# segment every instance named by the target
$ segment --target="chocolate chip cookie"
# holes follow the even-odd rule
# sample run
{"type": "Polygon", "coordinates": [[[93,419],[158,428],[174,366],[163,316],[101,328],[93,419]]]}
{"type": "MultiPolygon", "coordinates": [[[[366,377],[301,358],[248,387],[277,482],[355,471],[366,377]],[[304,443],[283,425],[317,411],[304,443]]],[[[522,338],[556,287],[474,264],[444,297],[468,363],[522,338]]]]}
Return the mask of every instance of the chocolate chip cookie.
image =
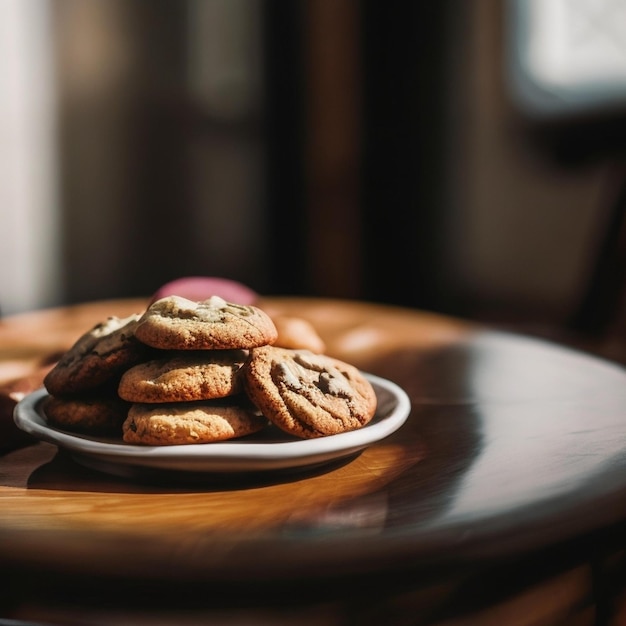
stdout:
{"type": "Polygon", "coordinates": [[[160,358],[140,363],[132,367],[122,375],[118,388],[118,393],[121,398],[131,402],[152,403],[184,402],[219,398],[240,393],[242,389],[241,369],[248,355],[247,350],[207,350],[205,351],[188,351],[169,353],[160,358]]]}
{"type": "Polygon", "coordinates": [[[65,352],[43,380],[44,386],[51,395],[64,396],[80,393],[97,388],[120,375],[123,370],[144,359],[148,348],[136,339],[135,332],[140,317],[138,313],[125,318],[111,316],[81,336],[69,350],[65,352]]]}
{"type": "Polygon", "coordinates": [[[181,350],[247,349],[273,343],[278,335],[274,323],[264,311],[252,305],[243,305],[228,302],[217,296],[198,302],[174,295],[160,299],[150,305],[139,321],[135,332],[138,339],[148,345],[158,349],[181,350]]]}
{"type": "Polygon", "coordinates": [[[245,436],[256,432],[267,426],[267,420],[252,409],[235,402],[221,401],[160,404],[133,404],[122,427],[124,441],[128,443],[159,446],[165,445],[207,444],[245,436]]]}
{"type": "Polygon", "coordinates": [[[122,400],[113,393],[107,395],[101,394],[89,394],[68,398],[63,398],[52,396],[46,396],[42,405],[46,420],[49,425],[57,428],[95,435],[115,435],[119,436],[123,422],[126,418],[131,404],[122,400]]]}
{"type": "Polygon", "coordinates": [[[356,367],[326,355],[315,354],[304,350],[292,350],[271,346],[265,346],[251,350],[249,359],[244,369],[244,386],[249,397],[264,415],[279,428],[292,435],[303,438],[313,438],[336,434],[357,429],[370,422],[376,411],[377,399],[373,386],[356,367]]]}

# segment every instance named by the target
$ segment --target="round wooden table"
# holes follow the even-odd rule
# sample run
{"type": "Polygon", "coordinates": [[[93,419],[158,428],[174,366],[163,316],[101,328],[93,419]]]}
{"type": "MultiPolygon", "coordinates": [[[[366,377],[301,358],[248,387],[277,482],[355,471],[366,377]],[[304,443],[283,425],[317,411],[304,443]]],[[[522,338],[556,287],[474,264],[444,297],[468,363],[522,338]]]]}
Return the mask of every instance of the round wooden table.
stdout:
{"type": "Polygon", "coordinates": [[[17,315],[0,321],[0,436],[0,562],[5,575],[0,594],[0,617],[54,624],[293,624],[536,625],[622,624],[626,506],[626,373],[620,366],[543,341],[493,330],[433,314],[372,303],[298,298],[263,298],[258,304],[272,315],[283,312],[311,320],[325,341],[328,353],[400,385],[411,398],[411,413],[402,428],[345,462],[312,470],[264,475],[171,477],[165,474],[132,480],[85,468],[64,450],[17,432],[9,414],[15,401],[40,386],[46,368],[86,330],[109,315],[124,316],[144,309],[146,300],[106,301],[17,315]]]}

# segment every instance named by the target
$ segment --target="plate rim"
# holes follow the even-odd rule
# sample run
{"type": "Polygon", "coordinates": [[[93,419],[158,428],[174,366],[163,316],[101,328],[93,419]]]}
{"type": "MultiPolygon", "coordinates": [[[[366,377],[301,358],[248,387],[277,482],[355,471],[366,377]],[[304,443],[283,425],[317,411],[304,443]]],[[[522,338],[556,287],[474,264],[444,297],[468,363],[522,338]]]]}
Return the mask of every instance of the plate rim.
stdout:
{"type": "Polygon", "coordinates": [[[207,444],[185,444],[165,446],[146,446],[122,442],[111,443],[94,437],[84,436],[48,426],[41,414],[40,401],[49,394],[44,386],[28,394],[18,402],[14,410],[13,418],[17,427],[40,440],[46,441],[78,455],[101,459],[113,464],[146,467],[171,471],[185,469],[186,464],[193,472],[238,471],[225,467],[231,465],[269,462],[268,469],[276,469],[276,462],[284,468],[302,466],[305,459],[315,462],[319,459],[337,460],[367,447],[387,437],[400,428],[408,419],[411,409],[411,401],[406,391],[395,382],[379,376],[363,372],[374,388],[380,405],[381,393],[388,393],[393,403],[388,414],[357,430],[313,439],[303,439],[275,442],[244,442],[230,441],[207,444]],[[208,469],[197,469],[204,463],[208,469]],[[221,464],[227,469],[214,469],[221,464]]]}

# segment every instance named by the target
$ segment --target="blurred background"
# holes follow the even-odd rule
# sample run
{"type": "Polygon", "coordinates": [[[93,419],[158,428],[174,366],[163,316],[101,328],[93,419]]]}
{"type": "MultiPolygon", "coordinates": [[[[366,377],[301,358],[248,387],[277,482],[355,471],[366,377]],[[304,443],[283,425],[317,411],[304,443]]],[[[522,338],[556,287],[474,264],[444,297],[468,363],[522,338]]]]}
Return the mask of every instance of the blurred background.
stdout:
{"type": "Polygon", "coordinates": [[[442,0],[430,3],[357,0],[0,0],[0,310],[5,314],[86,300],[149,295],[164,282],[185,275],[222,276],[243,282],[262,293],[355,298],[421,308],[484,321],[596,333],[620,323],[623,271],[621,223],[623,204],[624,86],[626,82],[626,6],[618,0],[442,0]]]}

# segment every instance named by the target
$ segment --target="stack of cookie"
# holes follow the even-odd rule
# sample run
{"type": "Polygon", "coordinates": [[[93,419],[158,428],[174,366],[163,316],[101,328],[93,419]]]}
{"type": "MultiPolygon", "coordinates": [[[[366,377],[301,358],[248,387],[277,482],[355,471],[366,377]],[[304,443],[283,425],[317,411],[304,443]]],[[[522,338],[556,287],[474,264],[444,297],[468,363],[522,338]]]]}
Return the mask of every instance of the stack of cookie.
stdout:
{"type": "Polygon", "coordinates": [[[370,383],[355,367],[323,354],[324,344],[311,326],[303,320],[283,318],[274,320],[256,306],[230,303],[217,296],[199,302],[176,296],[167,296],[151,304],[143,314],[124,319],[110,318],[81,337],[45,377],[44,384],[49,394],[45,401],[44,410],[50,425],[94,434],[107,433],[122,434],[124,441],[135,444],[166,445],[215,442],[250,435],[273,423],[291,436],[306,438],[325,436],[359,428],[370,421],[376,409],[376,396],[370,383]]]}
{"type": "Polygon", "coordinates": [[[126,318],[110,317],[87,332],[67,351],[44,377],[44,386],[50,395],[46,397],[44,408],[49,425],[96,435],[112,435],[119,433],[131,405],[120,398],[116,391],[120,377],[127,368],[149,357],[149,348],[135,337],[135,330],[141,315],[135,314],[126,318]]]}

